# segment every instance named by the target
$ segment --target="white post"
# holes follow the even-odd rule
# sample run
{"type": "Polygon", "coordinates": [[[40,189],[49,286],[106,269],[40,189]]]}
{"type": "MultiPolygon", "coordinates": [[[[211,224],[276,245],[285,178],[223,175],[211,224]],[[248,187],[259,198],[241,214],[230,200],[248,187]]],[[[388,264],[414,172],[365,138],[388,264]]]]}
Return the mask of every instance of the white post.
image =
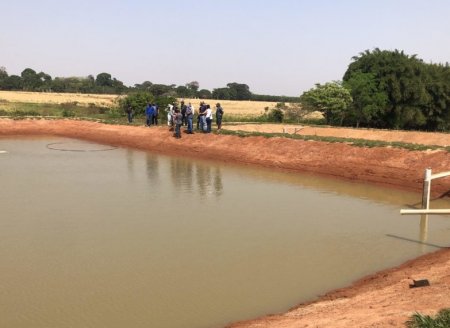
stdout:
{"type": "Polygon", "coordinates": [[[431,168],[428,168],[425,170],[425,174],[423,186],[422,209],[429,209],[430,202],[431,182],[431,178],[432,172],[431,168]]]}

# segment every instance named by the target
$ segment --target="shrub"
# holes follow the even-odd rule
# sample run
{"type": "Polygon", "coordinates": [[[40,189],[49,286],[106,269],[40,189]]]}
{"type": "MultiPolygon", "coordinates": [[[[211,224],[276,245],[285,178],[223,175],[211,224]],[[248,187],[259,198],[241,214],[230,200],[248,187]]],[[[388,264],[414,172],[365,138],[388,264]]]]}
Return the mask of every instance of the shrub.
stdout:
{"type": "Polygon", "coordinates": [[[136,115],[143,114],[148,103],[154,103],[158,105],[160,109],[166,108],[169,103],[176,103],[176,99],[172,97],[160,96],[156,97],[148,92],[138,92],[129,95],[126,97],[119,100],[119,105],[122,110],[125,110],[130,105],[134,111],[136,115]]]}
{"type": "Polygon", "coordinates": [[[273,122],[281,123],[283,120],[284,114],[282,109],[278,108],[275,108],[271,109],[268,115],[268,121],[273,122]]]}

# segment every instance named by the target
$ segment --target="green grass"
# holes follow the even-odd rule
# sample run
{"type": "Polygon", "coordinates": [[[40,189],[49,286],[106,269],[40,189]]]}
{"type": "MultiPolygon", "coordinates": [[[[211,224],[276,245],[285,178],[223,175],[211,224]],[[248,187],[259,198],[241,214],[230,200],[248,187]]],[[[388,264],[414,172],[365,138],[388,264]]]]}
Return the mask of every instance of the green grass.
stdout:
{"type": "Polygon", "coordinates": [[[419,313],[414,314],[406,323],[406,327],[411,328],[450,328],[450,308],[446,308],[448,309],[443,309],[439,311],[437,315],[433,317],[427,315],[423,315],[419,313]]]}
{"type": "Polygon", "coordinates": [[[308,135],[302,135],[279,133],[250,132],[242,131],[231,131],[225,129],[216,133],[227,135],[235,135],[240,137],[261,136],[267,138],[281,137],[285,138],[308,141],[317,141],[333,143],[345,143],[353,146],[370,148],[377,147],[388,147],[399,148],[416,151],[435,150],[445,150],[450,152],[450,147],[445,147],[434,145],[424,145],[408,143],[396,142],[375,141],[362,139],[344,138],[322,136],[308,135]]]}

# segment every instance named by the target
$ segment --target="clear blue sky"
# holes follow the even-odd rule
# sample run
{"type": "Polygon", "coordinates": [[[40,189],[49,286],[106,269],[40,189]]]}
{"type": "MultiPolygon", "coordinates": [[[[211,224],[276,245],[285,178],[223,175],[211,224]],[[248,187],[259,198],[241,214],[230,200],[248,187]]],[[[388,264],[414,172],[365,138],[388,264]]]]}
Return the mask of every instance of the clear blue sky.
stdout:
{"type": "Polygon", "coordinates": [[[341,79],[352,57],[367,49],[403,50],[410,55],[415,54],[426,62],[444,63],[450,61],[450,0],[199,0],[122,0],[38,0],[1,0],[0,39],[0,66],[6,67],[8,73],[20,75],[21,71],[28,67],[48,73],[53,77],[86,76],[107,72],[127,85],[133,85],[147,80],[156,83],[183,85],[196,79],[201,88],[211,89],[225,86],[230,82],[247,83],[253,93],[296,96],[317,84],[341,79]]]}

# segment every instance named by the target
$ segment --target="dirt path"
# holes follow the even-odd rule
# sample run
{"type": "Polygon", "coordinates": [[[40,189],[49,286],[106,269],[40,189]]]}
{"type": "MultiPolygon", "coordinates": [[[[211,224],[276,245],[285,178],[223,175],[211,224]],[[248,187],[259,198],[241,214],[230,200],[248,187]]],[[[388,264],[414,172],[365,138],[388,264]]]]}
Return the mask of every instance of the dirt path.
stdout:
{"type": "MultiPolygon", "coordinates": [[[[0,136],[27,135],[55,135],[83,139],[111,145],[129,147],[162,153],[231,162],[246,165],[256,165],[295,172],[306,171],[334,177],[387,185],[391,187],[420,191],[422,186],[423,172],[426,167],[432,167],[435,172],[450,170],[450,153],[443,151],[413,151],[391,148],[360,148],[344,144],[276,138],[253,137],[241,138],[236,136],[195,134],[185,135],[180,140],[173,138],[167,127],[156,127],[150,128],[131,126],[105,125],[91,122],[68,120],[20,120],[0,119],[0,136]]],[[[231,327],[404,327],[404,321],[416,311],[431,315],[444,307],[450,307],[450,248],[445,249],[409,262],[399,267],[381,272],[357,282],[352,286],[327,294],[315,302],[303,305],[285,314],[266,317],[258,320],[235,324],[231,327]],[[415,279],[430,279],[431,287],[410,289],[408,285],[415,279]]],[[[360,138],[393,141],[411,140],[424,144],[436,144],[440,141],[447,145],[448,135],[365,130],[350,131],[328,128],[314,133],[331,133],[336,130],[343,135],[332,136],[352,135],[351,138],[360,138]]],[[[450,179],[442,179],[433,184],[434,194],[443,194],[450,190],[450,179]]]]}

